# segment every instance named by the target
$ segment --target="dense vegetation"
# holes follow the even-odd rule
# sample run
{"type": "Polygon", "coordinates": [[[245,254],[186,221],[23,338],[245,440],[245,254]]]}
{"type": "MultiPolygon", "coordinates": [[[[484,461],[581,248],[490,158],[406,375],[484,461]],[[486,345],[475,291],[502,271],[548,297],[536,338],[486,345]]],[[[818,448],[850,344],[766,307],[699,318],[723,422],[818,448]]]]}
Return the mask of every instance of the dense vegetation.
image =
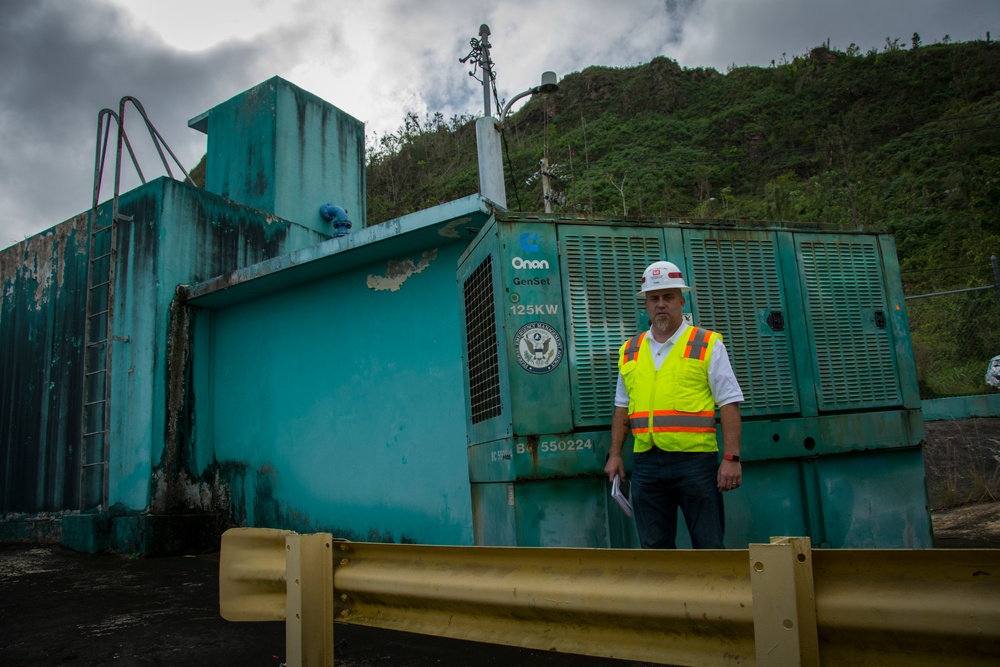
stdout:
{"type": "MultiPolygon", "coordinates": [[[[565,176],[555,184],[555,212],[570,215],[591,213],[604,216],[729,218],[873,225],[893,229],[908,294],[918,294],[993,284],[990,256],[1000,253],[1000,48],[993,42],[922,44],[915,34],[908,45],[887,38],[884,48],[863,54],[853,44],[845,53],[820,45],[808,54],[762,67],[732,67],[725,75],[711,69],[685,69],[663,56],[633,68],[591,67],[564,77],[556,94],[534,98],[508,120],[505,132],[508,206],[513,210],[540,211],[545,206],[536,174],[543,154],[565,176]]],[[[368,142],[368,215],[369,225],[478,191],[475,130],[471,117],[419,117],[409,113],[397,132],[368,142]]],[[[1000,352],[1000,310],[995,293],[983,292],[909,302],[924,397],[983,391],[986,360],[1000,352]]]]}

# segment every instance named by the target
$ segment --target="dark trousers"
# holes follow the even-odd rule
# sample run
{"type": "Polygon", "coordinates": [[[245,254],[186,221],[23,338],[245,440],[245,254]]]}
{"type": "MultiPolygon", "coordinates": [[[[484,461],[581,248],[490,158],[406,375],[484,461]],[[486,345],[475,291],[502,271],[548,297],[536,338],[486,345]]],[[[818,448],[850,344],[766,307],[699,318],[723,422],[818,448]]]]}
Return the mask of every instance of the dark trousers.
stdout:
{"type": "Polygon", "coordinates": [[[650,451],[635,454],[633,458],[631,489],[631,496],[638,534],[642,548],[676,549],[677,509],[683,514],[694,549],[723,549],[724,509],[722,496],[717,487],[718,456],[717,452],[697,453],[667,452],[654,446],[650,451]]]}

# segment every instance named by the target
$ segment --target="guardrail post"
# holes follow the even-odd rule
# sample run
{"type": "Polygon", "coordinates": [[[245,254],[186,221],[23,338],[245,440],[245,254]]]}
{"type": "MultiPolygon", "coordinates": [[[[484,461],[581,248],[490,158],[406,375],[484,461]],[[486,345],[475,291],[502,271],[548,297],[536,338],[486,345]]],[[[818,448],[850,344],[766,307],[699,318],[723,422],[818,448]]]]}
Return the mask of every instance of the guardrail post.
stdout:
{"type": "Polygon", "coordinates": [[[332,535],[325,533],[307,535],[291,534],[285,535],[287,588],[286,631],[286,659],[288,667],[333,667],[333,580],[332,535]]]}
{"type": "Polygon", "coordinates": [[[749,544],[756,658],[758,667],[819,666],[818,635],[810,538],[773,537],[770,544],[749,544]]]}

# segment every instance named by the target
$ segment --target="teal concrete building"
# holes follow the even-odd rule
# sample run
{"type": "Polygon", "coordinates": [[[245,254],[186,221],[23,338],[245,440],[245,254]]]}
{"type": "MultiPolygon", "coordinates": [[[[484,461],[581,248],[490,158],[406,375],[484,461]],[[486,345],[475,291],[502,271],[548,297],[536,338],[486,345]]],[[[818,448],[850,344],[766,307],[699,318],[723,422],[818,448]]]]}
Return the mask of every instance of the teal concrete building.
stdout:
{"type": "MultiPolygon", "coordinates": [[[[193,121],[196,128],[210,133],[208,150],[247,158],[237,166],[219,158],[209,170],[211,189],[202,190],[164,177],[120,196],[113,267],[105,259],[95,258],[95,272],[114,275],[108,380],[110,412],[103,442],[88,448],[98,463],[84,459],[84,413],[95,397],[83,395],[88,285],[88,216],[87,212],[0,252],[3,298],[0,314],[0,413],[0,506],[5,520],[0,526],[0,537],[61,538],[67,545],[84,550],[146,551],[159,543],[170,550],[181,537],[202,532],[210,543],[216,531],[202,509],[214,503],[181,496],[177,486],[184,468],[212,453],[196,452],[188,434],[176,431],[184,401],[169,394],[172,375],[183,373],[184,358],[177,356],[173,337],[182,325],[176,309],[176,286],[197,282],[322,242],[333,235],[334,225],[321,217],[319,208],[330,201],[351,212],[360,227],[364,222],[363,123],[276,77],[216,107],[193,121]],[[176,444],[180,438],[189,449],[179,454],[176,444]],[[295,174],[309,175],[307,186],[295,174]],[[252,199],[254,208],[239,202],[252,199]]],[[[111,221],[111,202],[100,206],[94,229],[111,221]]]]}
{"type": "MultiPolygon", "coordinates": [[[[817,547],[924,547],[932,545],[921,449],[923,429],[895,248],[886,231],[725,221],[572,219],[509,212],[478,194],[388,221],[365,220],[364,124],[286,81],[275,77],[191,120],[192,129],[209,133],[205,190],[164,178],[121,195],[109,272],[112,282],[107,364],[107,426],[98,445],[88,446],[87,411],[98,404],[86,382],[88,294],[94,294],[87,213],[0,252],[3,303],[0,309],[0,539],[56,539],[77,550],[161,553],[213,548],[229,526],[277,527],[367,541],[538,546],[634,547],[634,529],[611,502],[602,470],[608,446],[617,346],[646,325],[635,284],[644,264],[667,257],[684,267],[695,290],[687,308],[694,322],[723,332],[749,402],[743,406],[745,482],[738,494],[727,494],[727,546],[738,547],[779,534],[809,535],[817,547]],[[527,329],[547,332],[546,363],[519,363],[527,329]]],[[[99,209],[98,224],[112,224],[110,203],[99,209]]]]}

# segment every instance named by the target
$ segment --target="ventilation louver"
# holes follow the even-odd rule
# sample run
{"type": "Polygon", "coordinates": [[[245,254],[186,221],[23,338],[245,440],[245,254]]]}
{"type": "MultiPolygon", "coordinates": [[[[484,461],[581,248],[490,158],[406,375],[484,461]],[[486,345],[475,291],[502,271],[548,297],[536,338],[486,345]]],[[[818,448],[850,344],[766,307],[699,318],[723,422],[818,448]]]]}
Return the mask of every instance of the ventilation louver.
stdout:
{"type": "Polygon", "coordinates": [[[887,306],[878,247],[874,240],[857,242],[800,240],[801,265],[805,281],[805,303],[810,329],[814,340],[818,396],[820,410],[838,410],[897,405],[902,403],[895,365],[892,339],[884,323],[887,306]]]}
{"type": "Polygon", "coordinates": [[[592,228],[562,228],[561,243],[564,250],[570,335],[571,378],[573,384],[574,424],[583,426],[606,422],[612,410],[617,374],[617,351],[624,341],[642,329],[646,323],[639,324],[637,315],[640,309],[640,302],[636,295],[641,274],[647,265],[662,258],[662,236],[645,235],[634,229],[631,233],[594,235],[592,228]]]}
{"type": "Polygon", "coordinates": [[[488,256],[465,281],[463,288],[465,308],[470,394],[470,414],[472,423],[477,424],[501,415],[497,328],[493,289],[493,276],[492,257],[488,256]]]}
{"type": "Polygon", "coordinates": [[[742,233],[729,238],[723,236],[707,237],[688,234],[687,252],[692,270],[693,299],[697,306],[697,325],[722,333],[735,373],[747,400],[741,405],[744,415],[765,415],[799,412],[799,404],[788,332],[784,320],[786,306],[783,300],[773,237],[767,234],[742,233]]]}

